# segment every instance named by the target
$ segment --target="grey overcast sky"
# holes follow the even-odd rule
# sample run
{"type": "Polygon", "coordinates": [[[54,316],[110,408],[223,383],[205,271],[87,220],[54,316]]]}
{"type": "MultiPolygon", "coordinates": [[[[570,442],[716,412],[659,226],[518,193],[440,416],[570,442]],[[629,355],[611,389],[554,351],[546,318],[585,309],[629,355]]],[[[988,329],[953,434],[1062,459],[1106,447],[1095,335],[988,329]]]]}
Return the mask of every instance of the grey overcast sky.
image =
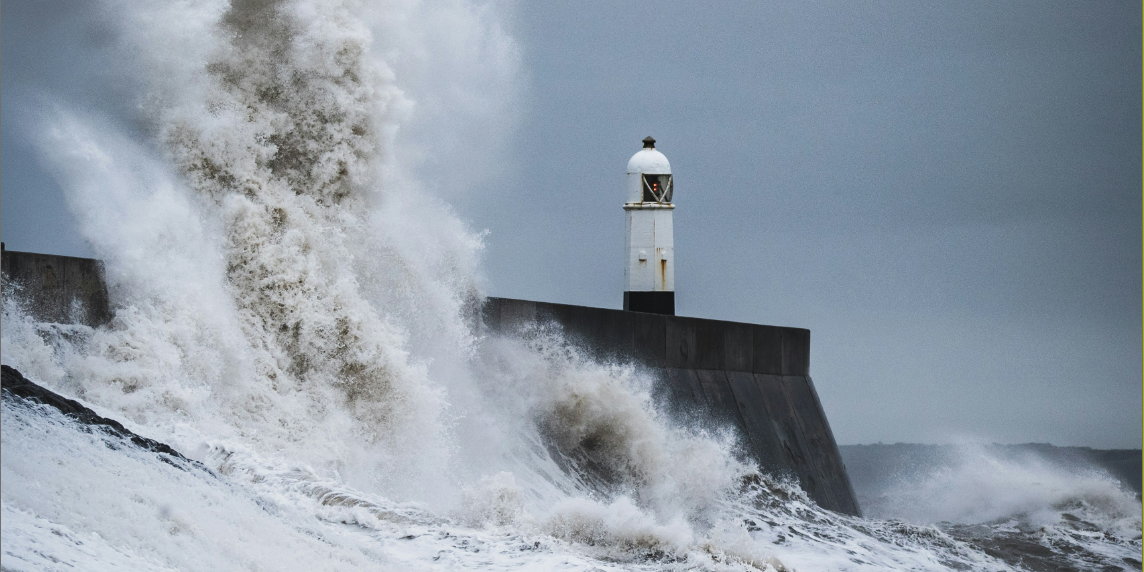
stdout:
{"type": "MultiPolygon", "coordinates": [[[[494,9],[519,48],[521,77],[512,117],[489,131],[509,129],[493,168],[476,167],[468,184],[434,185],[432,156],[422,165],[431,188],[468,187],[468,193],[440,192],[475,229],[489,229],[485,266],[489,295],[608,307],[622,304],[623,167],[644,136],[653,135],[675,170],[677,309],[683,315],[811,328],[812,374],[839,443],[942,442],[965,439],[1136,448],[1141,447],[1141,189],[1141,2],[1036,2],[718,2],[701,8],[687,2],[523,2],[494,9]]],[[[44,95],[77,100],[130,122],[137,90],[101,50],[110,33],[87,2],[6,2],[0,42],[0,137],[3,240],[13,249],[89,256],[53,180],[41,170],[18,124],[22,103],[44,95]]],[[[461,145],[484,146],[479,129],[458,134],[461,145]]]]}

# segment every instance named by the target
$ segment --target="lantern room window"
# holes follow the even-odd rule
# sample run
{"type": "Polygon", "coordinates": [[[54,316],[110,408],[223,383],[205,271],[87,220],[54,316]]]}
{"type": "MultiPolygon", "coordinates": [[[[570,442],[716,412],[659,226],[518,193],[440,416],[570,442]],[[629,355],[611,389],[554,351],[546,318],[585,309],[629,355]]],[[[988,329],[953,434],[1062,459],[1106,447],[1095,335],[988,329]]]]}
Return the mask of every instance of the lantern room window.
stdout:
{"type": "Polygon", "coordinates": [[[643,202],[671,203],[672,195],[672,175],[668,174],[642,174],[643,184],[643,202]]]}

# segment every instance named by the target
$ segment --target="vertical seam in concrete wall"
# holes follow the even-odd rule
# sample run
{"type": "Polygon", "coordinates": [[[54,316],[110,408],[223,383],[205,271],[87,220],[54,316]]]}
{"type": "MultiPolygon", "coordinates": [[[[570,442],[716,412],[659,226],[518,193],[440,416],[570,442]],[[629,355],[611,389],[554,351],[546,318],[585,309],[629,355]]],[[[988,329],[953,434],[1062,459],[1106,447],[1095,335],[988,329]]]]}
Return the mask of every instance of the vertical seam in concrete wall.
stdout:
{"type": "Polygon", "coordinates": [[[731,391],[729,383],[724,372],[720,370],[694,370],[699,380],[710,408],[715,415],[730,423],[736,428],[743,439],[748,439],[747,429],[731,391]]]}
{"type": "Polygon", "coordinates": [[[765,406],[765,400],[757,385],[753,374],[749,372],[728,372],[727,378],[741,415],[746,432],[745,438],[753,445],[757,462],[761,471],[767,472],[776,468],[773,464],[777,463],[781,453],[775,438],[767,439],[766,436],[773,436],[769,427],[770,415],[765,406]],[[753,395],[750,395],[753,388],[753,395]]]}

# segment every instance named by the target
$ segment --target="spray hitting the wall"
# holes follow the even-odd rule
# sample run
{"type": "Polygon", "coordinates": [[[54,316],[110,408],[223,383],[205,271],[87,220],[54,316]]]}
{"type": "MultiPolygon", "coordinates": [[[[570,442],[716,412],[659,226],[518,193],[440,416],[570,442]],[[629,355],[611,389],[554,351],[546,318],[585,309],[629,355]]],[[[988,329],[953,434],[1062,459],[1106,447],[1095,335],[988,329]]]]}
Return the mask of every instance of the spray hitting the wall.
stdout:
{"type": "MultiPolygon", "coordinates": [[[[420,170],[418,144],[431,138],[434,126],[415,123],[409,158],[397,151],[400,128],[421,110],[402,90],[380,51],[403,65],[427,70],[422,77],[442,77],[433,67],[457,68],[465,46],[428,43],[420,36],[456,32],[484,46],[494,77],[515,74],[514,46],[479,10],[460,4],[430,9],[412,2],[369,13],[351,2],[212,2],[159,5],[111,1],[104,7],[122,21],[118,48],[148,89],[140,101],[146,137],[95,112],[60,103],[40,113],[39,138],[44,159],[61,181],[86,236],[107,265],[114,299],[121,308],[111,329],[94,332],[85,350],[73,356],[66,381],[88,399],[111,404],[141,423],[155,422],[157,405],[179,415],[222,424],[245,436],[318,451],[344,440],[383,444],[393,461],[366,471],[414,482],[402,468],[444,462],[444,382],[429,380],[431,366],[444,381],[461,372],[473,351],[474,335],[464,319],[479,302],[481,236],[468,230],[443,202],[424,192],[413,176],[420,170]],[[369,21],[387,38],[377,46],[369,21]]],[[[457,123],[487,123],[503,109],[480,102],[500,101],[511,86],[471,86],[462,75],[452,87],[466,96],[425,106],[430,118],[447,114],[457,123]]],[[[338,464],[344,453],[334,450],[321,462],[338,464]]],[[[496,145],[471,145],[491,154],[496,145]]]]}
{"type": "MultiPolygon", "coordinates": [[[[132,136],[108,119],[60,104],[42,115],[41,149],[107,270],[117,313],[110,327],[88,332],[50,357],[45,352],[7,352],[51,383],[146,426],[174,426],[187,448],[218,437],[304,462],[350,483],[394,496],[453,506],[465,502],[464,484],[507,468],[535,503],[600,485],[572,459],[561,468],[555,460],[587,440],[595,444],[591,462],[608,470],[611,493],[631,496],[660,519],[692,518],[706,511],[746,467],[733,460],[730,438],[711,439],[671,429],[650,404],[645,380],[631,369],[592,364],[548,334],[522,346],[490,342],[479,348],[472,318],[481,298],[478,268],[482,241],[417,180],[419,146],[429,142],[442,101],[410,143],[413,157],[406,158],[399,128],[416,119],[419,105],[401,89],[389,60],[421,66],[423,82],[439,82],[434,61],[452,70],[465,46],[438,48],[410,31],[444,26],[486,54],[491,73],[462,75],[455,119],[483,126],[503,108],[476,103],[495,100],[513,88],[487,81],[515,73],[515,50],[482,8],[397,5],[373,13],[349,2],[215,2],[162,6],[112,2],[124,19],[122,38],[149,91],[141,101],[148,136],[132,136]],[[695,457],[703,463],[670,463],[666,459],[695,457]]],[[[456,166],[441,175],[460,182],[456,166]]]]}
{"type": "MultiPolygon", "coordinates": [[[[61,392],[69,393],[194,457],[244,489],[193,476],[165,480],[162,464],[136,455],[129,463],[53,421],[44,427],[59,439],[53,449],[32,454],[37,412],[5,408],[4,520],[48,539],[52,523],[99,536],[178,568],[240,566],[262,542],[229,539],[262,528],[294,534],[328,564],[354,561],[373,550],[315,547],[314,536],[341,537],[313,522],[354,523],[395,541],[408,525],[438,531],[410,544],[428,549],[470,526],[511,527],[506,539],[487,542],[505,563],[519,562],[518,535],[539,535],[608,561],[663,559],[713,568],[771,567],[770,547],[784,542],[791,560],[819,569],[860,556],[868,568],[941,569],[945,562],[1005,570],[1005,566],[946,537],[907,527],[872,525],[819,510],[795,487],[765,478],[735,458],[735,437],[713,428],[686,431],[663,417],[649,398],[648,379],[632,366],[592,363],[552,332],[536,331],[527,340],[480,339],[470,325],[482,292],[479,264],[483,241],[425,187],[454,190],[496,172],[482,169],[513,122],[509,113],[518,65],[515,47],[498,26],[493,8],[396,2],[370,7],[333,0],[153,3],[109,0],[102,5],[117,26],[119,53],[145,89],[138,126],[62,101],[40,109],[35,130],[44,162],[58,178],[96,255],[105,261],[116,315],[108,327],[51,334],[29,320],[12,295],[4,298],[2,359],[61,392]],[[114,485],[128,469],[186,518],[178,523],[162,500],[84,494],[83,481],[114,485]],[[192,550],[163,536],[190,529],[231,560],[204,562],[192,550]],[[90,459],[81,480],[61,461],[83,453],[90,459]],[[183,490],[217,502],[194,507],[183,490]],[[393,503],[418,500],[430,513],[393,503]],[[35,494],[44,483],[61,495],[35,494]],[[791,526],[813,533],[787,537],[791,526]]],[[[558,544],[549,563],[568,561],[558,544]]],[[[293,559],[283,567],[319,568],[293,559]]]]}

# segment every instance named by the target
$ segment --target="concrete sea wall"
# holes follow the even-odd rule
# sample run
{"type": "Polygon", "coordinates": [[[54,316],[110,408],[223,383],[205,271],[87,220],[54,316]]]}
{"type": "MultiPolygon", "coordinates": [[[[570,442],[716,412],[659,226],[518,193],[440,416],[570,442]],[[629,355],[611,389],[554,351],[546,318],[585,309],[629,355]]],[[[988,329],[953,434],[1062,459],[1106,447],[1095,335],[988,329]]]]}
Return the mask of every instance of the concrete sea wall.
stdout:
{"type": "Polygon", "coordinates": [[[36,319],[44,322],[82,324],[93,326],[102,325],[111,319],[108,295],[101,262],[92,259],[4,250],[0,255],[0,267],[4,276],[5,298],[11,293],[6,290],[13,288],[19,289],[21,300],[25,303],[30,314],[36,319]]]}
{"type": "Polygon", "coordinates": [[[484,308],[484,321],[490,331],[511,334],[535,325],[558,324],[567,339],[598,359],[638,363],[652,371],[660,380],[657,389],[678,415],[692,416],[732,425],[744,436],[744,445],[765,471],[795,476],[809,496],[822,507],[853,515],[861,514],[851,483],[809,372],[810,330],[489,297],[484,308]]]}
{"type": "MultiPolygon", "coordinates": [[[[837,446],[809,374],[810,330],[489,297],[482,312],[489,331],[511,334],[535,324],[557,324],[567,339],[600,360],[639,363],[658,376],[657,390],[678,416],[730,425],[742,434],[746,451],[766,471],[795,476],[809,496],[822,507],[847,514],[859,514],[859,506],[837,446]]],[[[112,316],[101,263],[97,260],[4,250],[2,256],[5,297],[17,286],[31,314],[39,321],[97,326],[107,323],[112,316]]]]}

